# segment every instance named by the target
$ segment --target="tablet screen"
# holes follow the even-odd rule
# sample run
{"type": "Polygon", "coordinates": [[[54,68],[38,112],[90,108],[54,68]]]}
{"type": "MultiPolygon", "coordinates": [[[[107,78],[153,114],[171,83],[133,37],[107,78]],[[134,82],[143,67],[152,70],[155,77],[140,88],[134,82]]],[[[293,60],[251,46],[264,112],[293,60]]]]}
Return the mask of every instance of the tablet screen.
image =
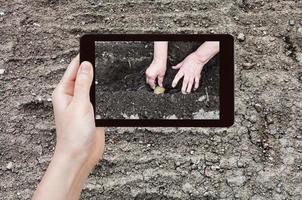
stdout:
{"type": "MultiPolygon", "coordinates": [[[[103,122],[109,122],[113,120],[118,124],[122,121],[159,122],[165,122],[172,121],[185,124],[175,124],[175,126],[187,125],[183,122],[196,121],[212,121],[221,122],[223,119],[221,109],[221,85],[222,68],[227,66],[222,64],[221,40],[214,40],[210,38],[204,38],[201,40],[163,40],[169,38],[158,38],[161,40],[138,40],[131,37],[131,40],[121,39],[115,40],[112,38],[109,42],[104,39],[90,41],[90,45],[94,47],[93,56],[94,71],[93,96],[92,101],[94,105],[95,117],[96,121],[103,122]],[[216,45],[216,52],[212,49],[216,45]]],[[[228,70],[233,70],[230,66],[228,70]]],[[[161,123],[163,127],[166,124],[161,123]]],[[[233,91],[228,94],[232,95],[233,91]]]]}
{"type": "MultiPolygon", "coordinates": [[[[202,68],[202,72],[186,73],[190,76],[193,75],[200,76],[199,81],[199,86],[196,90],[192,89],[184,94],[181,89],[184,83],[184,76],[180,79],[176,87],[172,87],[172,83],[180,69],[174,69],[171,67],[179,64],[203,44],[199,42],[190,42],[168,41],[168,52],[166,67],[159,63],[152,63],[159,66],[151,66],[154,55],[154,41],[95,41],[95,56],[96,60],[95,64],[96,98],[96,116],[100,119],[219,119],[219,53],[209,60],[202,68]],[[148,84],[146,72],[149,67],[165,71],[162,87],[158,87],[158,77],[155,76],[155,90],[148,84]]],[[[188,64],[194,65],[193,61],[188,60],[188,64]]],[[[182,66],[187,68],[196,66],[182,66]]],[[[198,84],[194,80],[192,85],[198,84]]]]}

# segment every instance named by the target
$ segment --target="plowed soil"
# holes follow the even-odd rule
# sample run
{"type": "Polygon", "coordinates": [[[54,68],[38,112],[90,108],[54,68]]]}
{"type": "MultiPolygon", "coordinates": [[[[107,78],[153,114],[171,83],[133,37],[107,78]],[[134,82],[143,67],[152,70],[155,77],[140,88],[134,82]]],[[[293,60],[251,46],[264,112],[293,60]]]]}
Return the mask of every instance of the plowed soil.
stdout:
{"type": "Polygon", "coordinates": [[[182,82],[182,78],[174,89],[172,86],[172,82],[178,71],[170,67],[176,65],[197,49],[203,43],[197,42],[180,42],[170,41],[168,47],[167,69],[163,83],[165,89],[165,93],[157,96],[146,82],[145,71],[152,61],[153,57],[153,42],[144,41],[124,42],[96,42],[96,98],[96,113],[99,119],[127,119],[131,118],[142,119],[167,119],[171,118],[178,119],[219,119],[219,54],[210,60],[203,68],[198,89],[189,94],[185,95],[181,93],[182,82]]]}
{"type": "Polygon", "coordinates": [[[0,68],[5,69],[0,78],[0,199],[30,199],[52,156],[55,143],[55,128],[50,96],[72,57],[78,53],[80,36],[87,32],[108,33],[228,33],[235,36],[235,124],[229,128],[108,128],[106,134],[106,151],[103,159],[89,177],[81,197],[83,199],[215,199],[247,199],[251,200],[278,199],[302,200],[302,97],[301,93],[302,75],[302,0],[205,0],[201,1],[167,0],[162,1],[90,0],[22,0],[0,0],[0,68]],[[236,39],[240,33],[245,35],[244,41],[236,39]]]}

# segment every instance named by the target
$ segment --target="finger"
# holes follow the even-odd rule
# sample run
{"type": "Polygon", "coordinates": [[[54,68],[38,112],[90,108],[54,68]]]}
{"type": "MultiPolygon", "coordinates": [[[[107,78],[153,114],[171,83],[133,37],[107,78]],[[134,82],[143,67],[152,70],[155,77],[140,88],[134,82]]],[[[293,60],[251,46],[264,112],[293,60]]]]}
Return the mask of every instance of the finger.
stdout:
{"type": "Polygon", "coordinates": [[[164,76],[158,76],[158,85],[161,87],[163,87],[163,82],[164,76]]]}
{"type": "Polygon", "coordinates": [[[153,78],[149,77],[148,79],[148,83],[152,89],[155,89],[155,79],[152,77],[153,78]]]}
{"type": "Polygon", "coordinates": [[[177,69],[181,68],[181,67],[183,63],[183,61],[178,64],[174,66],[172,66],[173,69],[177,69]]]}
{"type": "Polygon", "coordinates": [[[89,101],[89,97],[90,89],[93,77],[93,69],[92,64],[86,61],[84,61],[80,66],[80,67],[77,74],[75,82],[74,95],[75,100],[76,100],[82,103],[82,102],[89,101]]]}
{"type": "Polygon", "coordinates": [[[182,91],[183,94],[186,94],[186,89],[188,84],[188,80],[185,76],[184,78],[181,91],[182,91]]]}
{"type": "Polygon", "coordinates": [[[197,90],[199,87],[200,78],[199,77],[195,77],[194,82],[195,80],[194,86],[194,90],[197,90]]]}
{"type": "Polygon", "coordinates": [[[184,75],[182,71],[178,71],[178,72],[175,77],[172,83],[172,87],[174,88],[177,84],[178,82],[184,75]]]}
{"type": "Polygon", "coordinates": [[[74,82],[79,66],[79,55],[77,55],[70,63],[67,68],[62,78],[52,94],[52,98],[54,111],[55,113],[59,111],[60,110],[64,110],[66,107],[70,102],[70,98],[66,98],[69,96],[73,96],[74,90],[74,86],[75,82],[74,82]]]}
{"type": "Polygon", "coordinates": [[[74,58],[73,58],[71,62],[67,68],[63,76],[61,81],[63,82],[70,81],[75,81],[77,73],[79,66],[79,54],[74,58]]]}
{"type": "Polygon", "coordinates": [[[188,85],[186,91],[188,93],[190,93],[191,92],[194,80],[194,78],[190,78],[192,79],[189,79],[188,85]]]}
{"type": "Polygon", "coordinates": [[[59,88],[60,86],[60,91],[66,94],[73,96],[74,88],[74,83],[76,78],[77,72],[79,68],[79,53],[71,62],[68,66],[58,86],[59,88]]]}

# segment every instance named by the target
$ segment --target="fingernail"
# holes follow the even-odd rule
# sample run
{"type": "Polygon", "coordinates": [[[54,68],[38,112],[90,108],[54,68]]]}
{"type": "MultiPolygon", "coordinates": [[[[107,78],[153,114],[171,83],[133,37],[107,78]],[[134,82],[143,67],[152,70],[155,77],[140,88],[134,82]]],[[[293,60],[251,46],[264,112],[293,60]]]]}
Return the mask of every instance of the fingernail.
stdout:
{"type": "Polygon", "coordinates": [[[84,73],[88,73],[90,71],[91,67],[90,65],[91,65],[89,62],[85,61],[81,64],[81,72],[84,73]]]}

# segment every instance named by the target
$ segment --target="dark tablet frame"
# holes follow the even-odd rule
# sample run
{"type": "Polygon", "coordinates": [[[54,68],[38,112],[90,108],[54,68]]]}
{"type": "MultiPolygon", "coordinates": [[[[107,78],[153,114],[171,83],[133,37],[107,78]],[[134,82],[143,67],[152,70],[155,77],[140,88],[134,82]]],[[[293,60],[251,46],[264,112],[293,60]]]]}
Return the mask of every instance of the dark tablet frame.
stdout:
{"type": "MultiPolygon", "coordinates": [[[[233,36],[226,34],[85,34],[80,39],[80,62],[87,61],[91,62],[95,69],[95,41],[198,41],[202,42],[207,41],[220,41],[220,81],[219,90],[220,112],[219,110],[220,117],[219,119],[195,120],[186,119],[182,120],[178,119],[96,119],[95,122],[98,127],[103,126],[108,127],[112,126],[117,127],[228,127],[234,124],[234,41],[233,36]]],[[[95,81],[94,76],[90,92],[90,99],[95,111],[95,81]]]]}

